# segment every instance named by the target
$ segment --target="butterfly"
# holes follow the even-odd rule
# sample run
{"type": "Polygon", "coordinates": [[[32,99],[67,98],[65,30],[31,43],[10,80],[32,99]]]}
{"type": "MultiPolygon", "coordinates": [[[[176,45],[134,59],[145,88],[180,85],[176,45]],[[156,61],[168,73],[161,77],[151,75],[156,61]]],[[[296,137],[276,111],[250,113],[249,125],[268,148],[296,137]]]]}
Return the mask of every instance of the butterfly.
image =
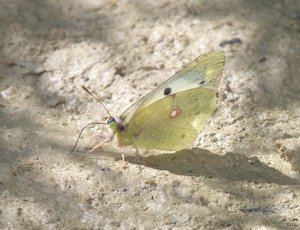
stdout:
{"type": "MultiPolygon", "coordinates": [[[[225,61],[225,56],[223,52],[215,51],[211,51],[200,56],[185,66],[178,72],[149,93],[137,101],[126,110],[118,117],[111,116],[108,110],[106,109],[109,115],[106,122],[113,131],[113,136],[117,136],[120,146],[126,146],[131,145],[137,148],[141,148],[165,150],[170,150],[174,151],[191,147],[196,138],[198,133],[206,124],[210,119],[216,108],[216,93],[220,80],[222,74],[225,61]]],[[[82,88],[95,98],[85,87],[82,88]]],[[[105,107],[101,102],[99,101],[105,107]]]]}

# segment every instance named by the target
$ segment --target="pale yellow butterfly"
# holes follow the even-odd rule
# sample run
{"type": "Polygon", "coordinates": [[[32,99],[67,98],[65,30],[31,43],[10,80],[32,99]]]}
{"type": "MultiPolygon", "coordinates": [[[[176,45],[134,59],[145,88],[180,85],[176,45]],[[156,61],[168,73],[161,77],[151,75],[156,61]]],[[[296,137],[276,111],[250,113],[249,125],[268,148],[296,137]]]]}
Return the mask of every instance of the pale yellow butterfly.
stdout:
{"type": "Polygon", "coordinates": [[[107,123],[117,137],[121,146],[133,145],[137,147],[166,150],[178,150],[191,147],[196,138],[198,133],[210,119],[216,107],[216,92],[222,73],[225,60],[224,52],[211,51],[211,52],[201,55],[155,89],[148,94],[137,101],[118,117],[109,116],[107,123]]]}

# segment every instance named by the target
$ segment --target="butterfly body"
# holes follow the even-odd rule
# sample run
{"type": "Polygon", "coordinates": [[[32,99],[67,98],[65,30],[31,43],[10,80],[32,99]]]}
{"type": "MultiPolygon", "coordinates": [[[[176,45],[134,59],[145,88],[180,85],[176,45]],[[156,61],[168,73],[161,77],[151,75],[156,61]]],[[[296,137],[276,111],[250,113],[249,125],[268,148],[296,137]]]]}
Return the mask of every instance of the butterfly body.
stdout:
{"type": "Polygon", "coordinates": [[[150,93],[139,100],[130,107],[119,117],[114,118],[110,117],[107,122],[109,126],[115,133],[121,146],[133,145],[137,147],[166,150],[178,150],[191,147],[196,138],[198,133],[210,119],[216,107],[216,91],[222,72],[225,58],[223,52],[212,51],[197,58],[172,77],[163,83],[150,93]]]}

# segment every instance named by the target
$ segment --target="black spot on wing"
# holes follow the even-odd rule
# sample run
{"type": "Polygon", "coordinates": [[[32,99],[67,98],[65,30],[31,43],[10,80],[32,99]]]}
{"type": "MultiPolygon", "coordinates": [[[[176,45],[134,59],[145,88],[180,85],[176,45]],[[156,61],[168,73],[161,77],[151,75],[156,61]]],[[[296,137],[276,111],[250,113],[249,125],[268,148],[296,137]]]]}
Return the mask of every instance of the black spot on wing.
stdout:
{"type": "Polygon", "coordinates": [[[168,88],[165,88],[164,93],[164,95],[168,95],[171,94],[172,91],[170,87],[166,87],[168,88]]]}
{"type": "Polygon", "coordinates": [[[199,82],[199,85],[203,85],[205,82],[205,80],[203,80],[199,82]]]}

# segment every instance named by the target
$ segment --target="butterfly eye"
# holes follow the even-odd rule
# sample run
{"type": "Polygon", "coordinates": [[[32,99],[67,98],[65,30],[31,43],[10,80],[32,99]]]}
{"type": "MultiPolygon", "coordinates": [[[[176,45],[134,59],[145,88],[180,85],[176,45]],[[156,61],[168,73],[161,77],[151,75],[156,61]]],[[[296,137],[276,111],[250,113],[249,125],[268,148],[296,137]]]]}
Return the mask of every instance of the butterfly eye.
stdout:
{"type": "Polygon", "coordinates": [[[166,89],[165,87],[164,94],[164,95],[168,95],[171,94],[171,90],[172,92],[171,88],[167,87],[166,89]]]}
{"type": "Polygon", "coordinates": [[[109,117],[107,120],[107,124],[110,125],[112,123],[116,123],[116,119],[113,117],[109,117]]]}

